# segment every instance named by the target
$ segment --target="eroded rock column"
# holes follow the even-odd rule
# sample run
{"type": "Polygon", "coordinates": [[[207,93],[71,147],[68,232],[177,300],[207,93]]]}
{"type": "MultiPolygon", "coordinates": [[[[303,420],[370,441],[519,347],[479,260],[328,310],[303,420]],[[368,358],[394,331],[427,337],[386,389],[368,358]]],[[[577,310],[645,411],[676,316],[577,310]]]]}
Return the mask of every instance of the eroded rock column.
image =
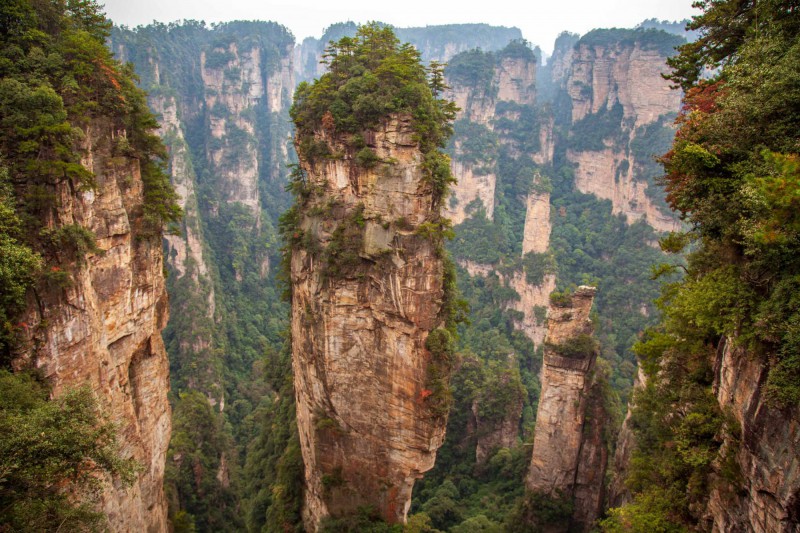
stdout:
{"type": "Polygon", "coordinates": [[[570,521],[555,525],[547,531],[587,531],[602,510],[604,475],[607,462],[607,451],[602,438],[602,427],[605,416],[602,393],[595,379],[594,370],[598,349],[592,337],[593,325],[589,317],[595,293],[595,287],[581,286],[570,296],[551,302],[541,378],[542,386],[538,409],[532,458],[527,480],[527,488],[531,491],[574,502],[574,510],[570,521]]]}
{"type": "Polygon", "coordinates": [[[323,517],[350,514],[363,506],[371,506],[390,522],[405,522],[414,481],[433,466],[436,451],[444,440],[447,398],[442,398],[450,368],[432,346],[448,339],[441,316],[444,268],[439,243],[426,232],[438,211],[421,171],[422,155],[412,133],[410,117],[394,116],[362,137],[380,161],[368,168],[358,163],[346,137],[318,131],[314,138],[340,157],[310,161],[301,157],[307,199],[298,207],[291,259],[292,305],[292,347],[298,427],[305,468],[304,520],[307,530],[315,531],[323,517]]]}

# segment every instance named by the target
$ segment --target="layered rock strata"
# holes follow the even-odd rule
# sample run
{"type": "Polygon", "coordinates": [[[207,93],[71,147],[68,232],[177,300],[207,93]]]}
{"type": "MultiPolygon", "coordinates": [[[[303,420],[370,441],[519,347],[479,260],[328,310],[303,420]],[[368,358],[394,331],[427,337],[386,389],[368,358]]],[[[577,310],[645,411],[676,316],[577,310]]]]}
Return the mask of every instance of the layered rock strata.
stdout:
{"type": "Polygon", "coordinates": [[[315,531],[323,517],[353,513],[361,506],[373,506],[388,522],[405,522],[414,481],[433,466],[436,452],[444,439],[446,418],[431,406],[437,400],[430,371],[437,363],[425,346],[429,332],[444,325],[440,313],[443,297],[443,264],[438,244],[420,235],[418,229],[436,214],[431,192],[422,180],[422,156],[412,130],[409,116],[393,116],[375,131],[364,134],[367,144],[384,163],[369,169],[358,166],[344,140],[320,131],[315,140],[327,143],[331,152],[344,154],[342,158],[314,163],[301,158],[307,186],[315,192],[301,208],[295,237],[311,245],[296,242],[292,249],[291,264],[292,299],[291,332],[298,428],[305,467],[305,528],[315,531]],[[341,250],[347,250],[348,257],[343,264],[341,250]]]}
{"type": "Polygon", "coordinates": [[[800,416],[796,406],[783,411],[768,406],[764,389],[769,365],[758,357],[748,353],[730,339],[725,339],[718,351],[715,364],[714,392],[723,411],[732,414],[739,426],[724,436],[723,450],[734,458],[740,472],[741,490],[736,490],[723,482],[713,483],[705,519],[705,528],[713,532],[744,531],[759,533],[776,532],[786,533],[798,531],[800,520],[800,468],[797,451],[800,444],[800,416]]]}
{"type": "Polygon", "coordinates": [[[170,408],[167,400],[169,367],[161,333],[168,317],[160,232],[145,231],[143,216],[143,184],[138,160],[112,158],[112,146],[126,131],[114,131],[106,124],[97,121],[86,127],[83,166],[96,175],[97,189],[77,192],[64,181],[56,189],[58,209],[44,225],[52,229],[75,224],[92,231],[96,237],[97,252],[90,252],[81,260],[76,260],[69,269],[69,283],[64,287],[39,292],[22,321],[27,333],[26,360],[18,359],[16,365],[34,364],[50,384],[56,397],[69,388],[87,385],[93,390],[103,410],[117,426],[122,456],[135,458],[143,466],[131,488],[107,479],[100,494],[100,505],[112,530],[122,532],[167,532],[167,507],[163,489],[164,469],[171,427],[170,408]]]}
{"type": "Polygon", "coordinates": [[[588,530],[601,511],[607,453],[601,437],[604,414],[602,396],[594,381],[594,366],[598,351],[586,342],[593,329],[589,316],[595,293],[594,287],[581,286],[573,294],[570,301],[551,306],[549,315],[541,380],[542,384],[538,407],[532,457],[526,483],[529,490],[559,498],[567,498],[575,504],[572,521],[557,527],[552,531],[588,530]],[[580,353],[563,349],[579,340],[583,346],[580,353]]]}
{"type": "MultiPolygon", "coordinates": [[[[672,214],[660,209],[645,192],[648,186],[645,176],[641,176],[637,166],[648,162],[635,160],[635,154],[631,154],[631,144],[642,127],[653,124],[666,115],[677,113],[680,107],[681,93],[670,88],[670,83],[660,75],[666,70],[666,57],[662,51],[637,43],[613,43],[605,46],[586,44],[579,41],[569,57],[569,70],[559,66],[559,75],[565,76],[563,83],[571,101],[573,124],[590,116],[608,112],[618,103],[622,107],[622,118],[619,127],[623,134],[623,139],[605,139],[603,148],[590,150],[568,150],[567,159],[575,164],[576,185],[578,190],[612,201],[613,212],[623,214],[632,222],[642,219],[659,231],[675,231],[681,226],[672,214]]],[[[661,153],[648,153],[645,157],[650,158],[661,153]]]]}
{"type": "Polygon", "coordinates": [[[609,143],[604,149],[599,151],[567,151],[567,159],[575,164],[575,184],[579,191],[612,201],[612,213],[625,215],[629,223],[642,219],[658,231],[678,231],[681,223],[674,215],[667,213],[655,205],[646,192],[650,185],[634,172],[638,161],[626,150],[609,143]]]}

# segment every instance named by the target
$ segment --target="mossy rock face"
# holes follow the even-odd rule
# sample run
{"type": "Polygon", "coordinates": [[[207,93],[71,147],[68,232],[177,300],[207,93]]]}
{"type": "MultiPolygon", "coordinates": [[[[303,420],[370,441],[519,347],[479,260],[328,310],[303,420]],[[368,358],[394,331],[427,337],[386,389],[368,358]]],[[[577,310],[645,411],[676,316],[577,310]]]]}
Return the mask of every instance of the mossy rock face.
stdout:
{"type": "Polygon", "coordinates": [[[391,244],[395,236],[394,230],[390,227],[384,227],[384,225],[374,221],[367,221],[365,229],[364,240],[364,253],[370,256],[374,256],[384,253],[391,252],[392,248],[391,244]]]}

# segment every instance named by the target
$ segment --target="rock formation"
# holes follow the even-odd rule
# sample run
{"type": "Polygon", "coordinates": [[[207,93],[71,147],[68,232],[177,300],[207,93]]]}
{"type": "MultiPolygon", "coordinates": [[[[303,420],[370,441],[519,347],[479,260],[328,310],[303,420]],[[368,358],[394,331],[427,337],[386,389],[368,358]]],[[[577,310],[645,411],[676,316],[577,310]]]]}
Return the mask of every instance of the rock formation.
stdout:
{"type": "MultiPolygon", "coordinates": [[[[274,227],[283,206],[272,207],[287,200],[283,188],[289,140],[288,111],[294,86],[293,43],[287,31],[275,23],[223,23],[211,29],[194,23],[173,27],[143,28],[139,30],[114,29],[111,46],[122,60],[132,60],[145,88],[150,92],[149,105],[160,117],[162,137],[169,150],[169,168],[172,182],[179,194],[185,214],[180,234],[167,236],[166,262],[173,274],[170,280],[174,312],[166,333],[177,386],[200,390],[219,411],[226,403],[220,347],[228,344],[226,321],[237,321],[229,316],[231,294],[251,272],[264,281],[278,255],[264,244],[278,240],[274,227]],[[271,219],[264,223],[261,218],[266,214],[271,219]]],[[[226,351],[246,351],[240,346],[228,346],[226,351]]],[[[261,295],[247,294],[254,299],[261,295]]]]}
{"type": "Polygon", "coordinates": [[[553,530],[561,531],[574,530],[587,531],[602,511],[604,476],[607,459],[607,452],[602,437],[602,425],[605,418],[602,397],[593,377],[597,348],[590,336],[593,328],[589,317],[595,292],[593,287],[581,286],[571,296],[569,302],[555,302],[550,309],[541,380],[542,384],[539,402],[531,463],[526,482],[529,491],[568,499],[575,504],[571,522],[553,530]]]}
{"type": "Polygon", "coordinates": [[[528,196],[525,222],[522,246],[522,256],[530,252],[537,253],[544,253],[548,250],[550,233],[552,228],[550,217],[550,194],[546,192],[541,192],[533,191],[528,196]]]}
{"type": "MultiPolygon", "coordinates": [[[[616,439],[612,476],[608,486],[607,497],[607,508],[619,507],[631,501],[631,494],[625,484],[629,471],[630,460],[636,443],[631,420],[633,406],[632,401],[634,396],[632,393],[625,418],[616,439]]],[[[634,394],[644,385],[646,377],[641,367],[639,366],[633,389],[634,394]]]]}
{"type": "MultiPolygon", "coordinates": [[[[554,83],[563,83],[571,101],[573,124],[609,113],[616,104],[622,107],[622,115],[613,140],[605,137],[602,144],[586,148],[568,150],[567,158],[576,165],[576,185],[579,190],[612,201],[613,212],[625,214],[630,222],[642,219],[659,231],[673,231],[681,226],[675,217],[664,208],[659,208],[645,192],[654,176],[644,175],[660,171],[640,168],[648,164],[654,155],[659,155],[665,151],[665,147],[650,145],[653,141],[644,141],[643,154],[631,148],[645,132],[645,127],[668,122],[663,117],[675,116],[680,106],[681,92],[670,89],[670,83],[660,76],[666,69],[667,51],[647,44],[643,36],[636,40],[610,39],[601,45],[586,37],[579,40],[570,55],[561,54],[558,67],[552,74],[566,76],[563,80],[554,79],[554,83]],[[570,68],[563,68],[568,60],[570,68]]],[[[614,30],[595,30],[599,32],[607,31],[611,35],[614,30]]]]}
{"type": "Polygon", "coordinates": [[[741,490],[735,490],[725,483],[717,483],[711,490],[704,526],[713,532],[750,531],[757,533],[778,532],[784,533],[795,532],[800,522],[800,466],[797,461],[800,427],[797,407],[790,407],[791,415],[769,406],[766,400],[764,388],[769,367],[764,360],[747,353],[741,346],[736,346],[731,339],[724,339],[716,357],[714,391],[721,408],[734,416],[739,427],[725,435],[723,449],[732,454],[740,471],[741,490]]]}
{"type": "MultiPolygon", "coordinates": [[[[440,313],[444,296],[442,259],[436,244],[417,231],[434,215],[433,196],[422,181],[421,156],[408,116],[391,116],[375,131],[364,134],[368,145],[384,163],[370,169],[360,167],[340,138],[318,131],[316,139],[327,144],[331,153],[351,154],[315,163],[301,158],[307,187],[316,192],[301,209],[291,258],[293,362],[299,433],[305,467],[305,495],[304,518],[308,530],[313,531],[324,516],[336,516],[356,511],[359,506],[371,505],[389,522],[405,522],[414,481],[433,466],[436,451],[444,439],[446,415],[434,405],[442,400],[435,379],[447,379],[437,355],[425,348],[430,332],[444,325],[440,313]]],[[[445,329],[437,329],[436,336],[448,335],[445,329]]]]}
{"type": "Polygon", "coordinates": [[[77,223],[96,235],[97,252],[90,252],[70,270],[68,287],[40,292],[22,320],[27,332],[26,360],[18,359],[14,365],[22,366],[32,362],[52,386],[55,397],[67,388],[88,385],[95,393],[103,410],[117,424],[122,456],[135,458],[143,467],[132,487],[126,488],[109,480],[102,491],[100,503],[112,531],[167,531],[167,508],[163,488],[165,461],[171,426],[170,407],[167,401],[169,367],[161,333],[167,319],[167,297],[164,280],[160,232],[145,231],[143,216],[143,184],[138,160],[112,158],[112,146],[126,131],[113,131],[109,124],[99,120],[86,127],[83,166],[97,177],[97,189],[75,192],[66,181],[57,186],[58,206],[54,218],[44,223],[49,229],[77,223]]]}

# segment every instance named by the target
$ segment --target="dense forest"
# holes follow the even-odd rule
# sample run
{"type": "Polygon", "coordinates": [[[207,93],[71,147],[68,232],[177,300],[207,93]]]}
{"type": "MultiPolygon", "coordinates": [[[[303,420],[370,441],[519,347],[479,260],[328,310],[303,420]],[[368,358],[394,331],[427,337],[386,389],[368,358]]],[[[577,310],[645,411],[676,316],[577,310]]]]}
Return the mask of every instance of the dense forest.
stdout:
{"type": "MultiPolygon", "coordinates": [[[[788,0],[698,2],[702,14],[680,23],[648,19],[635,28],[594,29],[583,36],[563,33],[547,63],[517,29],[477,24],[408,28],[340,23],[300,43],[278,22],[157,23],[132,29],[112,25],[92,0],[9,0],[0,11],[0,530],[106,530],[126,511],[107,504],[109,488],[138,495],[152,469],[129,439],[146,439],[117,417],[104,394],[118,386],[139,418],[148,414],[138,383],[149,378],[169,400],[162,506],[171,531],[302,531],[308,482],[298,424],[290,326],[292,255],[307,251],[328,289],[345,279],[361,283],[397,249],[369,250],[364,243],[383,232],[431,241],[444,265],[442,308],[421,353],[431,358],[419,397],[425,415],[447,427],[432,470],[417,473],[404,526],[369,505],[322,520],[319,531],[423,532],[580,531],[793,531],[800,522],[795,472],[800,371],[797,334],[798,230],[800,58],[798,5],[788,0]],[[144,264],[162,240],[170,314],[162,334],[170,366],[160,386],[136,366],[159,352],[150,339],[133,350],[133,358],[116,379],[89,353],[54,365],[63,369],[81,358],[102,381],[57,381],[46,352],[75,334],[72,325],[54,334],[47,307],[80,313],[82,287],[107,284],[102,258],[115,257],[121,229],[81,210],[88,204],[129,219],[133,271],[162,275],[161,263],[144,264]],[[531,492],[529,476],[547,349],[573,361],[593,352],[584,428],[602,459],[603,508],[596,524],[578,524],[576,492],[531,492]],[[376,135],[397,116],[407,118],[434,213],[419,225],[364,215],[364,204],[347,214],[322,248],[318,218],[336,219],[345,207],[308,182],[307,168],[328,169],[353,161],[349,179],[386,179],[398,161],[379,157],[376,135]],[[547,344],[548,318],[588,285],[597,288],[591,315],[594,331],[561,345],[547,344]],[[110,181],[129,198],[111,207],[104,198],[110,181]]],[[[323,497],[341,502],[349,490],[340,468],[321,476],[323,497]]],[[[331,413],[315,410],[314,434],[342,437],[346,431],[331,413]]],[[[116,350],[126,342],[122,335],[107,343],[116,350]]],[[[102,317],[107,329],[120,317],[102,317]]]]}

